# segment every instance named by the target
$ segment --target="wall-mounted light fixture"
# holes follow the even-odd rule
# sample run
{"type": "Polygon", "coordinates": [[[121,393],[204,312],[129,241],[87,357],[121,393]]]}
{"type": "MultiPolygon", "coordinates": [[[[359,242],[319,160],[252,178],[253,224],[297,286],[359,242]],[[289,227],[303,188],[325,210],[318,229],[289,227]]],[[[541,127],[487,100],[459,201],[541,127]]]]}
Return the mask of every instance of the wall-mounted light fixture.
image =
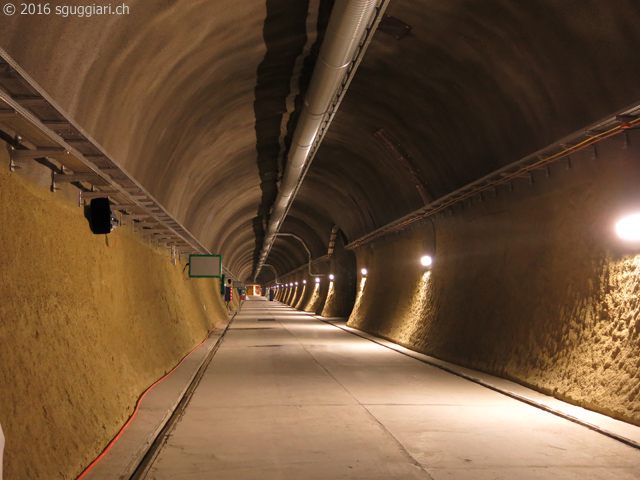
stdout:
{"type": "Polygon", "coordinates": [[[362,268],[364,269],[361,269],[361,272],[362,276],[366,276],[368,274],[368,270],[366,268],[362,268]]]}
{"type": "Polygon", "coordinates": [[[303,280],[303,284],[306,284],[308,282],[305,280],[303,280]]]}
{"type": "Polygon", "coordinates": [[[615,226],[616,232],[621,239],[632,241],[640,241],[640,214],[634,214],[625,217],[618,221],[615,226]]]}
{"type": "Polygon", "coordinates": [[[433,263],[433,260],[431,256],[427,255],[426,255],[421,258],[421,264],[425,267],[431,267],[433,263]]]}
{"type": "Polygon", "coordinates": [[[316,283],[320,283],[320,278],[318,278],[316,277],[315,281],[316,283]]]}
{"type": "Polygon", "coordinates": [[[295,282],[295,286],[298,286],[298,282],[295,282]]]}
{"type": "Polygon", "coordinates": [[[330,280],[334,280],[334,278],[335,278],[333,274],[330,274],[329,277],[330,280]]]}

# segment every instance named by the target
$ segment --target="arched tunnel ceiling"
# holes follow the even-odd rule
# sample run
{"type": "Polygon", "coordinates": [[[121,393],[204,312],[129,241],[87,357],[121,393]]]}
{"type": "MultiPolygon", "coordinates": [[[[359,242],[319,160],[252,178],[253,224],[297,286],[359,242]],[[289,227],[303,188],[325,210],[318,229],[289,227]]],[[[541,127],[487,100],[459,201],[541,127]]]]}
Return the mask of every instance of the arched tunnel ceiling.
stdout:
{"type": "MultiPolygon", "coordinates": [[[[307,239],[315,258],[325,254],[331,228],[335,223],[352,240],[443,195],[639,100],[640,3],[634,0],[419,0],[391,0],[386,13],[412,27],[402,40],[380,30],[375,34],[348,92],[303,183],[284,226],[307,239]],[[397,150],[404,152],[405,160],[399,162],[397,150]]],[[[285,150],[295,125],[296,113],[310,75],[332,2],[281,0],[254,3],[225,0],[129,0],[129,15],[69,19],[54,15],[2,17],[0,44],[57,102],[209,249],[223,254],[227,267],[248,279],[262,239],[265,217],[274,199],[285,150]]],[[[306,262],[306,253],[292,240],[278,240],[268,261],[283,273],[306,262]]],[[[270,281],[274,273],[266,271],[258,280],[270,281]]]]}

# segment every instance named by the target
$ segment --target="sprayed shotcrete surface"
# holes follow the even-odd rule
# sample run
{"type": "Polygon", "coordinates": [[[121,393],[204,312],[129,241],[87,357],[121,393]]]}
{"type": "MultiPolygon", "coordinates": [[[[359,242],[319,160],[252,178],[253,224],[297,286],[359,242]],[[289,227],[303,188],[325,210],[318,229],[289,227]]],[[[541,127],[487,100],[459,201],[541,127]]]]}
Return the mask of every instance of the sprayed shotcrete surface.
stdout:
{"type": "MultiPolygon", "coordinates": [[[[4,464],[4,480],[45,479],[73,479],[95,458],[128,418],[140,393],[170,369],[203,338],[208,330],[226,319],[226,310],[220,299],[217,281],[206,279],[188,280],[182,273],[183,265],[172,265],[168,256],[134,236],[126,227],[119,228],[119,245],[113,251],[106,248],[104,235],[92,236],[82,210],[58,194],[54,195],[2,167],[0,171],[0,242],[4,249],[0,261],[0,420],[7,439],[4,464]]],[[[0,155],[1,164],[9,165],[4,147],[0,155]]]]}
{"type": "Polygon", "coordinates": [[[435,230],[428,220],[400,233],[389,235],[357,249],[358,268],[368,268],[369,274],[358,297],[348,325],[388,338],[407,347],[448,361],[509,378],[562,399],[640,425],[640,256],[638,250],[623,246],[612,231],[616,219],[626,208],[640,205],[638,147],[623,150],[621,138],[598,145],[598,159],[592,158],[592,151],[573,156],[573,168],[567,169],[565,163],[554,165],[549,178],[539,171],[532,186],[526,179],[516,181],[513,193],[502,186],[498,195],[435,220],[435,230]],[[436,235],[434,267],[426,272],[417,261],[421,255],[434,252],[434,230],[436,235]]]}

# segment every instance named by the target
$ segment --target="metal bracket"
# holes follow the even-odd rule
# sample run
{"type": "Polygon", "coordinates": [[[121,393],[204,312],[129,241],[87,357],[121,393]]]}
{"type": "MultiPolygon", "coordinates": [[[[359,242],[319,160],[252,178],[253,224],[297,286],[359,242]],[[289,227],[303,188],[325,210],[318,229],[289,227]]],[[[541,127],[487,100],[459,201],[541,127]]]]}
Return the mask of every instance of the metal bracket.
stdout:
{"type": "Polygon", "coordinates": [[[78,203],[80,207],[82,206],[84,201],[90,199],[106,197],[110,198],[114,195],[121,192],[115,191],[94,191],[84,192],[81,190],[79,190],[78,203]]]}
{"type": "MultiPolygon", "coordinates": [[[[92,173],[77,173],[71,174],[57,173],[54,171],[52,171],[52,176],[51,189],[52,193],[61,189],[56,184],[62,183],[66,183],[84,181],[90,181],[95,180],[100,178],[98,174],[92,173]]],[[[63,169],[64,172],[64,166],[63,169]]]]}
{"type": "Polygon", "coordinates": [[[22,169],[22,166],[15,163],[15,161],[13,157],[12,156],[10,157],[9,168],[11,172],[15,172],[17,170],[22,169]]]}
{"type": "Polygon", "coordinates": [[[378,29],[382,32],[392,36],[399,40],[403,39],[407,34],[411,31],[412,27],[398,19],[387,14],[384,14],[380,22],[379,21],[378,29]]]}
{"type": "MultiPolygon", "coordinates": [[[[10,152],[10,171],[14,172],[24,167],[16,162],[22,162],[28,160],[34,160],[38,158],[45,158],[57,155],[66,151],[62,148],[51,148],[30,150],[26,149],[19,149],[12,148],[10,152]]],[[[22,140],[18,136],[17,141],[22,140]]]]}
{"type": "Polygon", "coordinates": [[[41,148],[43,149],[29,150],[12,150],[12,159],[17,160],[34,159],[39,158],[54,157],[63,153],[67,153],[64,148],[41,148]]]}

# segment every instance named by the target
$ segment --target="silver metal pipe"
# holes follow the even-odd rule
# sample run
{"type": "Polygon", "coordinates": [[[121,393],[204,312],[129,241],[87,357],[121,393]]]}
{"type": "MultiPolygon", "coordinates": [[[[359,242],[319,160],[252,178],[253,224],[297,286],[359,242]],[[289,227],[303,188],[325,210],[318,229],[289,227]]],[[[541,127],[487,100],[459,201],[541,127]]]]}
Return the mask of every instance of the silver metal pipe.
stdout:
{"type": "Polygon", "coordinates": [[[383,8],[376,9],[380,4],[386,6],[388,0],[337,0],[333,8],[325,36],[294,134],[285,171],[266,231],[263,245],[254,276],[254,282],[267,258],[276,236],[296,194],[305,172],[313,158],[315,144],[319,139],[319,132],[337,98],[345,91],[350,77],[354,75],[356,63],[352,69],[353,62],[363,54],[375,22],[379,20],[383,8]]]}
{"type": "Polygon", "coordinates": [[[296,239],[301,242],[307,252],[309,260],[308,266],[309,268],[309,275],[315,277],[326,276],[326,274],[315,274],[311,272],[312,257],[311,252],[306,243],[302,238],[294,234],[290,233],[277,233],[274,235],[279,236],[285,236],[292,237],[296,239]]]}
{"type": "Polygon", "coordinates": [[[274,266],[265,263],[264,265],[263,263],[263,267],[266,267],[272,269],[275,275],[275,281],[276,285],[280,285],[281,284],[279,281],[278,277],[278,273],[274,266]]]}

